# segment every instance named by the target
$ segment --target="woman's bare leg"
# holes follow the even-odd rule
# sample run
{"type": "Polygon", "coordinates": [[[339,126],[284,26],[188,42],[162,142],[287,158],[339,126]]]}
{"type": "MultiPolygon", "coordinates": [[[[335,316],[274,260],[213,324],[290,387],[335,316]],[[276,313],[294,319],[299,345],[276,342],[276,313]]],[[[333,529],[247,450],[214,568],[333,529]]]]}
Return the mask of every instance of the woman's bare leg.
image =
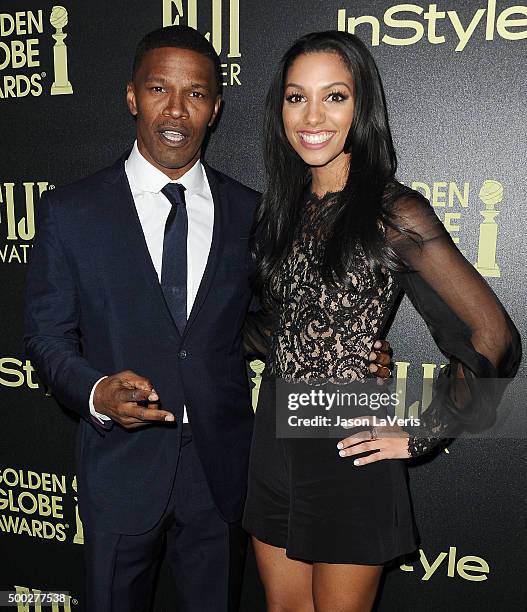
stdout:
{"type": "Polygon", "coordinates": [[[313,599],[316,612],[367,612],[371,610],[376,594],[380,577],[384,566],[343,564],[313,563],[313,599]]]}
{"type": "Polygon", "coordinates": [[[253,537],[252,540],[259,572],[265,590],[268,612],[314,612],[312,589],[312,564],[286,558],[285,549],[272,546],[264,543],[253,537]]]}

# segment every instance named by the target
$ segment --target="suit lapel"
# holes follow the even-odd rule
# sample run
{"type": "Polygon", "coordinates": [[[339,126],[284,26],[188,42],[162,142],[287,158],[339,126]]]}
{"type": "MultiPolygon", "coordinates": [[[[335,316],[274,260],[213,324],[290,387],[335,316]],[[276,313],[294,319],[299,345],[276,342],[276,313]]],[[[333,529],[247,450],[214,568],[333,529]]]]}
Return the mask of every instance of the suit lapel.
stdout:
{"type": "Polygon", "coordinates": [[[179,335],[179,331],[173,320],[165,300],[156,270],[152,261],[124,168],[124,161],[129,157],[129,152],[109,169],[106,186],[111,202],[110,210],[115,212],[115,231],[118,231],[127,246],[126,251],[127,265],[134,269],[141,270],[150,290],[149,301],[153,302],[153,308],[158,312],[163,312],[179,335]]]}
{"type": "Polygon", "coordinates": [[[211,246],[204,273],[183,335],[186,336],[197,316],[210,290],[216,271],[219,259],[220,248],[223,235],[223,229],[225,205],[225,195],[221,179],[213,169],[204,163],[204,166],[211,191],[214,207],[214,215],[213,232],[211,246]]]}

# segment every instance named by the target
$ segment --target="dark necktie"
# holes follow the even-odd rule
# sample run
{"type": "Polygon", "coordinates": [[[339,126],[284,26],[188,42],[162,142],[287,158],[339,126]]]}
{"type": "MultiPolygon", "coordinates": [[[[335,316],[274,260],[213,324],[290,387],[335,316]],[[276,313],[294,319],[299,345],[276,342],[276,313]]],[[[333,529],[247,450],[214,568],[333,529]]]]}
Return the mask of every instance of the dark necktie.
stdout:
{"type": "Polygon", "coordinates": [[[161,279],[161,284],[167,305],[176,324],[181,334],[183,334],[187,319],[187,246],[188,220],[184,195],[185,187],[177,183],[168,183],[161,191],[171,203],[172,207],[166,222],[164,234],[161,279]]]}

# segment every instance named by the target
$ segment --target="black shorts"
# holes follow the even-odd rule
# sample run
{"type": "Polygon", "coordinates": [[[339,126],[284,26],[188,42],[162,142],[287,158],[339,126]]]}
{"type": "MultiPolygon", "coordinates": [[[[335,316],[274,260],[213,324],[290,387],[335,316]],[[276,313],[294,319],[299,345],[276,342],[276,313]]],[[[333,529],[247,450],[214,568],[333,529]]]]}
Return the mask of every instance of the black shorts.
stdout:
{"type": "Polygon", "coordinates": [[[379,565],[416,550],[418,541],[409,492],[407,467],[404,460],[385,460],[362,466],[355,466],[352,458],[342,458],[338,455],[337,438],[311,439],[278,439],[275,430],[275,386],[273,378],[264,378],[261,385],[250,459],[248,493],[243,521],[244,528],[262,542],[285,549],[288,557],[313,562],[362,564],[379,565]]]}

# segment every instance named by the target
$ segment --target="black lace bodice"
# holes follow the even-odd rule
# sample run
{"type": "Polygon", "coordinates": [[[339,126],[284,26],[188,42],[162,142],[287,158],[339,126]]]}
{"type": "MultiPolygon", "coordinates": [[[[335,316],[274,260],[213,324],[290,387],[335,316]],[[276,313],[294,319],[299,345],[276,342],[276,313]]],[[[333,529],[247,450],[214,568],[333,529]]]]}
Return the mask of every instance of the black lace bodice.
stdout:
{"type": "Polygon", "coordinates": [[[328,194],[320,199],[311,194],[306,202],[297,238],[289,255],[282,265],[273,287],[273,293],[279,301],[275,328],[267,361],[268,372],[286,380],[299,379],[313,383],[320,382],[342,383],[363,378],[368,374],[368,356],[391,310],[399,287],[392,274],[385,270],[382,277],[374,273],[358,246],[348,273],[349,284],[328,285],[323,279],[321,273],[324,250],[324,240],[321,234],[322,222],[335,203],[336,194],[328,194]]]}

